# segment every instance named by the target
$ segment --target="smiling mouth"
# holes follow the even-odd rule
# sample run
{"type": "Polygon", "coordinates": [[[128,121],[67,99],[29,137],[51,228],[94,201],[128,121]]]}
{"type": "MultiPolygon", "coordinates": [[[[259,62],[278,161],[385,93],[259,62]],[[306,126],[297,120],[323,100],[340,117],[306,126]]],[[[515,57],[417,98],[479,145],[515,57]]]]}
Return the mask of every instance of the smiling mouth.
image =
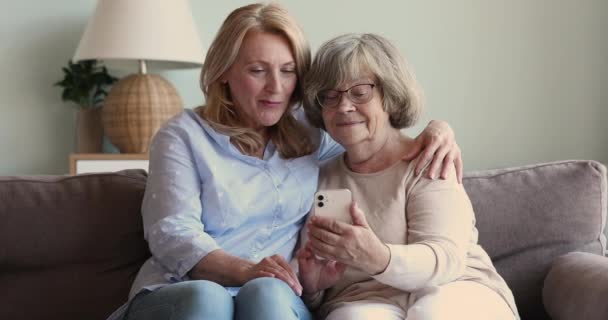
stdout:
{"type": "Polygon", "coordinates": [[[263,100],[260,100],[260,103],[267,106],[280,106],[282,102],[280,101],[263,100]]]}
{"type": "Polygon", "coordinates": [[[350,126],[358,124],[364,123],[364,121],[350,121],[348,122],[343,122],[337,123],[337,126],[343,127],[350,126]]]}

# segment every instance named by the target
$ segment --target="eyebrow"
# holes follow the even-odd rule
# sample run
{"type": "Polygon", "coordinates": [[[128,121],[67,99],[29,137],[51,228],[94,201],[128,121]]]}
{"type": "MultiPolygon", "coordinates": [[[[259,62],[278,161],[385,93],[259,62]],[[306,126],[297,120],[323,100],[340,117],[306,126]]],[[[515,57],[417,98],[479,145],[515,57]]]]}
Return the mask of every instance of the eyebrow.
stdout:
{"type": "MultiPolygon", "coordinates": [[[[245,65],[248,65],[258,63],[266,65],[269,65],[269,63],[265,61],[259,60],[250,60],[252,61],[247,61],[246,60],[245,65]]],[[[282,66],[294,66],[296,65],[295,61],[288,61],[290,62],[286,62],[282,64],[280,65],[282,66]]]]}
{"type": "MultiPolygon", "coordinates": [[[[361,78],[363,79],[358,79],[354,81],[350,82],[346,82],[344,83],[349,84],[344,87],[344,90],[351,88],[355,86],[366,84],[375,84],[375,81],[369,78],[361,78]]],[[[337,86],[333,88],[327,89],[325,90],[336,90],[340,91],[337,86]]]]}

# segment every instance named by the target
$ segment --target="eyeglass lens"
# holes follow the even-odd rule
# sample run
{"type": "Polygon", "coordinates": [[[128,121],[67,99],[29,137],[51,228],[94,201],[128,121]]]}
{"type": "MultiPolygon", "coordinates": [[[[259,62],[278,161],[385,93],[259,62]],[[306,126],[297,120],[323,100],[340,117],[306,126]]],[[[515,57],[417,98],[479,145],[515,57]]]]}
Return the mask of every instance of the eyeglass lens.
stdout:
{"type": "Polygon", "coordinates": [[[359,104],[368,103],[371,99],[374,85],[372,84],[360,84],[352,87],[348,89],[343,91],[335,90],[325,90],[320,92],[317,96],[318,101],[322,107],[330,108],[338,105],[341,99],[342,93],[347,93],[347,97],[352,103],[359,104]]]}

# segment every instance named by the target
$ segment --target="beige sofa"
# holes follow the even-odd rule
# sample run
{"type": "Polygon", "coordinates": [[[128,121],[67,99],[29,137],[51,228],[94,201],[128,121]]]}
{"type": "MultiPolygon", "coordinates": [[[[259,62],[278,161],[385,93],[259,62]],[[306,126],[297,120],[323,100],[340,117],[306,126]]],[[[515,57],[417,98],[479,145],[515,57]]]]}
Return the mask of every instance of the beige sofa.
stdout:
{"type": "MultiPolygon", "coordinates": [[[[0,319],[103,319],[126,300],[130,286],[140,266],[150,254],[143,239],[140,209],[146,181],[145,171],[134,170],[115,173],[93,174],[74,176],[32,176],[0,177],[0,319]]],[[[606,218],[606,168],[599,163],[591,161],[567,161],[514,168],[467,173],[464,182],[476,212],[480,242],[491,256],[497,268],[513,290],[522,319],[582,319],[591,320],[608,319],[608,258],[603,257],[605,247],[604,226],[606,218]]]]}

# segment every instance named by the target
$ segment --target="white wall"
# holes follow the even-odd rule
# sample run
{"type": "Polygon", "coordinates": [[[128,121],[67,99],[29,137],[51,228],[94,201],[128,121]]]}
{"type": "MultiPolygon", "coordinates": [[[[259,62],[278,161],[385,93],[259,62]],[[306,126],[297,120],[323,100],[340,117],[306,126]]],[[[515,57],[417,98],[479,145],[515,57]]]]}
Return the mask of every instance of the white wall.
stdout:
{"type": "MultiPolygon", "coordinates": [[[[414,68],[426,94],[427,110],[419,125],[409,131],[414,135],[431,119],[445,119],[453,126],[464,155],[466,171],[572,158],[596,159],[608,164],[608,134],[603,126],[608,116],[608,0],[510,0],[400,1],[380,0],[372,1],[280,0],[292,12],[306,32],[314,50],[326,39],[345,32],[376,32],[388,37],[400,48],[414,68]]],[[[85,25],[95,6],[95,0],[15,1],[4,0],[0,14],[0,75],[0,152],[0,174],[67,173],[67,157],[74,147],[74,120],[73,107],[60,101],[60,88],[50,85],[62,77],[60,69],[73,54],[85,25]]],[[[211,1],[191,0],[193,12],[204,45],[208,46],[227,13],[249,1],[211,1]]],[[[167,72],[163,74],[178,88],[187,107],[193,107],[202,103],[197,70],[167,72]]]]}

